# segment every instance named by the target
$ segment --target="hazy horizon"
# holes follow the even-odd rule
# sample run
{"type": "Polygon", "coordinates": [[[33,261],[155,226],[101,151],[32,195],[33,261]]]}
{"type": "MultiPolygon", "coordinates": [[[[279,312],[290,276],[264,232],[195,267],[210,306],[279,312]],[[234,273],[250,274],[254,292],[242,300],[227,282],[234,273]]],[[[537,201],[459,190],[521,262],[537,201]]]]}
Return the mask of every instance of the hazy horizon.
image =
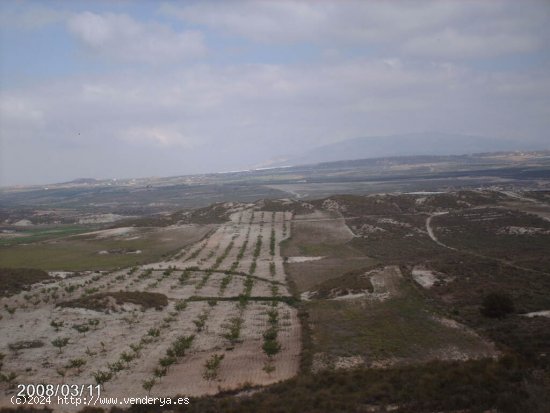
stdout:
{"type": "Polygon", "coordinates": [[[316,147],[355,138],[437,131],[505,140],[524,146],[548,148],[550,123],[550,3],[544,1],[438,2],[323,1],[203,2],[14,1],[0,3],[0,186],[64,182],[79,178],[122,178],[183,175],[249,169],[279,158],[297,157],[316,147]]]}

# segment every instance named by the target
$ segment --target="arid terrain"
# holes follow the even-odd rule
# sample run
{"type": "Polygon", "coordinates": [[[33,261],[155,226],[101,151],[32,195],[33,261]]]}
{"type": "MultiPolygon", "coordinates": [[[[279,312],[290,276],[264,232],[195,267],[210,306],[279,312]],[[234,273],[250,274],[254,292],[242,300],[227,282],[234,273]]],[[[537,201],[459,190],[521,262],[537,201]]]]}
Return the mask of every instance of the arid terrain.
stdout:
{"type": "MultiPolygon", "coordinates": [[[[82,211],[79,223],[35,223],[37,212],[5,219],[0,248],[1,269],[0,404],[7,408],[18,383],[100,384],[103,397],[191,396],[191,404],[181,409],[195,412],[312,411],[321,404],[337,411],[401,412],[516,411],[544,412],[548,404],[550,335],[550,200],[548,190],[498,189],[491,187],[463,190],[402,192],[362,195],[332,195],[317,199],[300,197],[265,199],[249,202],[222,202],[199,208],[92,220],[89,210],[82,211]]],[[[57,411],[79,411],[75,406],[51,406],[57,411]]]]}

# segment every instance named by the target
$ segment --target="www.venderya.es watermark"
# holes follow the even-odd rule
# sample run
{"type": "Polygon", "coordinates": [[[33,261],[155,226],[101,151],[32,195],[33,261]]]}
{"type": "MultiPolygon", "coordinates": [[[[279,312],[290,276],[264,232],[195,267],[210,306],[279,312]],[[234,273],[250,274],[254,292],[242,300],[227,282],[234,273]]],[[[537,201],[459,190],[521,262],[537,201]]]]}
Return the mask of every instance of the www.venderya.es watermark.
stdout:
{"type": "Polygon", "coordinates": [[[53,406],[57,405],[74,406],[97,406],[132,405],[136,404],[165,406],[172,405],[187,405],[191,402],[188,397],[178,397],[174,398],[166,397],[154,397],[150,396],[138,397],[101,397],[101,388],[99,385],[39,384],[19,384],[17,393],[10,398],[11,404],[17,406],[53,406]]]}

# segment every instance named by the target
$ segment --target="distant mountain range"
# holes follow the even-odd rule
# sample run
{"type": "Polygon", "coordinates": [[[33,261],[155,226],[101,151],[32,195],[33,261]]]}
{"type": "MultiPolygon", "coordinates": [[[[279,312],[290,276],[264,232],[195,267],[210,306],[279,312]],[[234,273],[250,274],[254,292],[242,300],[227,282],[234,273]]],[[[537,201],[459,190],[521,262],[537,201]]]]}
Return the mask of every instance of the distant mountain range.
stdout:
{"type": "Polygon", "coordinates": [[[92,178],[80,178],[70,181],[61,183],[64,184],[74,184],[78,185],[83,184],[94,184],[99,183],[102,181],[92,178]]]}
{"type": "Polygon", "coordinates": [[[525,151],[550,149],[549,145],[544,146],[539,143],[531,142],[522,142],[477,136],[431,132],[427,133],[421,133],[385,136],[355,138],[317,147],[299,155],[273,161],[268,166],[298,165],[345,160],[365,159],[383,157],[426,155],[457,155],[488,152],[507,151],[525,151]]]}

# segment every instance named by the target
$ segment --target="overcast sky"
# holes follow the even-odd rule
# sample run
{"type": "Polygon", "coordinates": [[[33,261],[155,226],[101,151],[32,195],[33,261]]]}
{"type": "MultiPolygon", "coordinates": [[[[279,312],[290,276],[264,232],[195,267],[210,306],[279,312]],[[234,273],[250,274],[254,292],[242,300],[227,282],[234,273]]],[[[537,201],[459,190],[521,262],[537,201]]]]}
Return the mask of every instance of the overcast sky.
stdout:
{"type": "Polygon", "coordinates": [[[550,139],[550,1],[218,1],[14,1],[0,1],[0,185],[57,182],[80,178],[163,176],[240,169],[258,165],[267,160],[302,152],[312,147],[351,138],[429,131],[470,134],[546,144],[550,139]]]}

